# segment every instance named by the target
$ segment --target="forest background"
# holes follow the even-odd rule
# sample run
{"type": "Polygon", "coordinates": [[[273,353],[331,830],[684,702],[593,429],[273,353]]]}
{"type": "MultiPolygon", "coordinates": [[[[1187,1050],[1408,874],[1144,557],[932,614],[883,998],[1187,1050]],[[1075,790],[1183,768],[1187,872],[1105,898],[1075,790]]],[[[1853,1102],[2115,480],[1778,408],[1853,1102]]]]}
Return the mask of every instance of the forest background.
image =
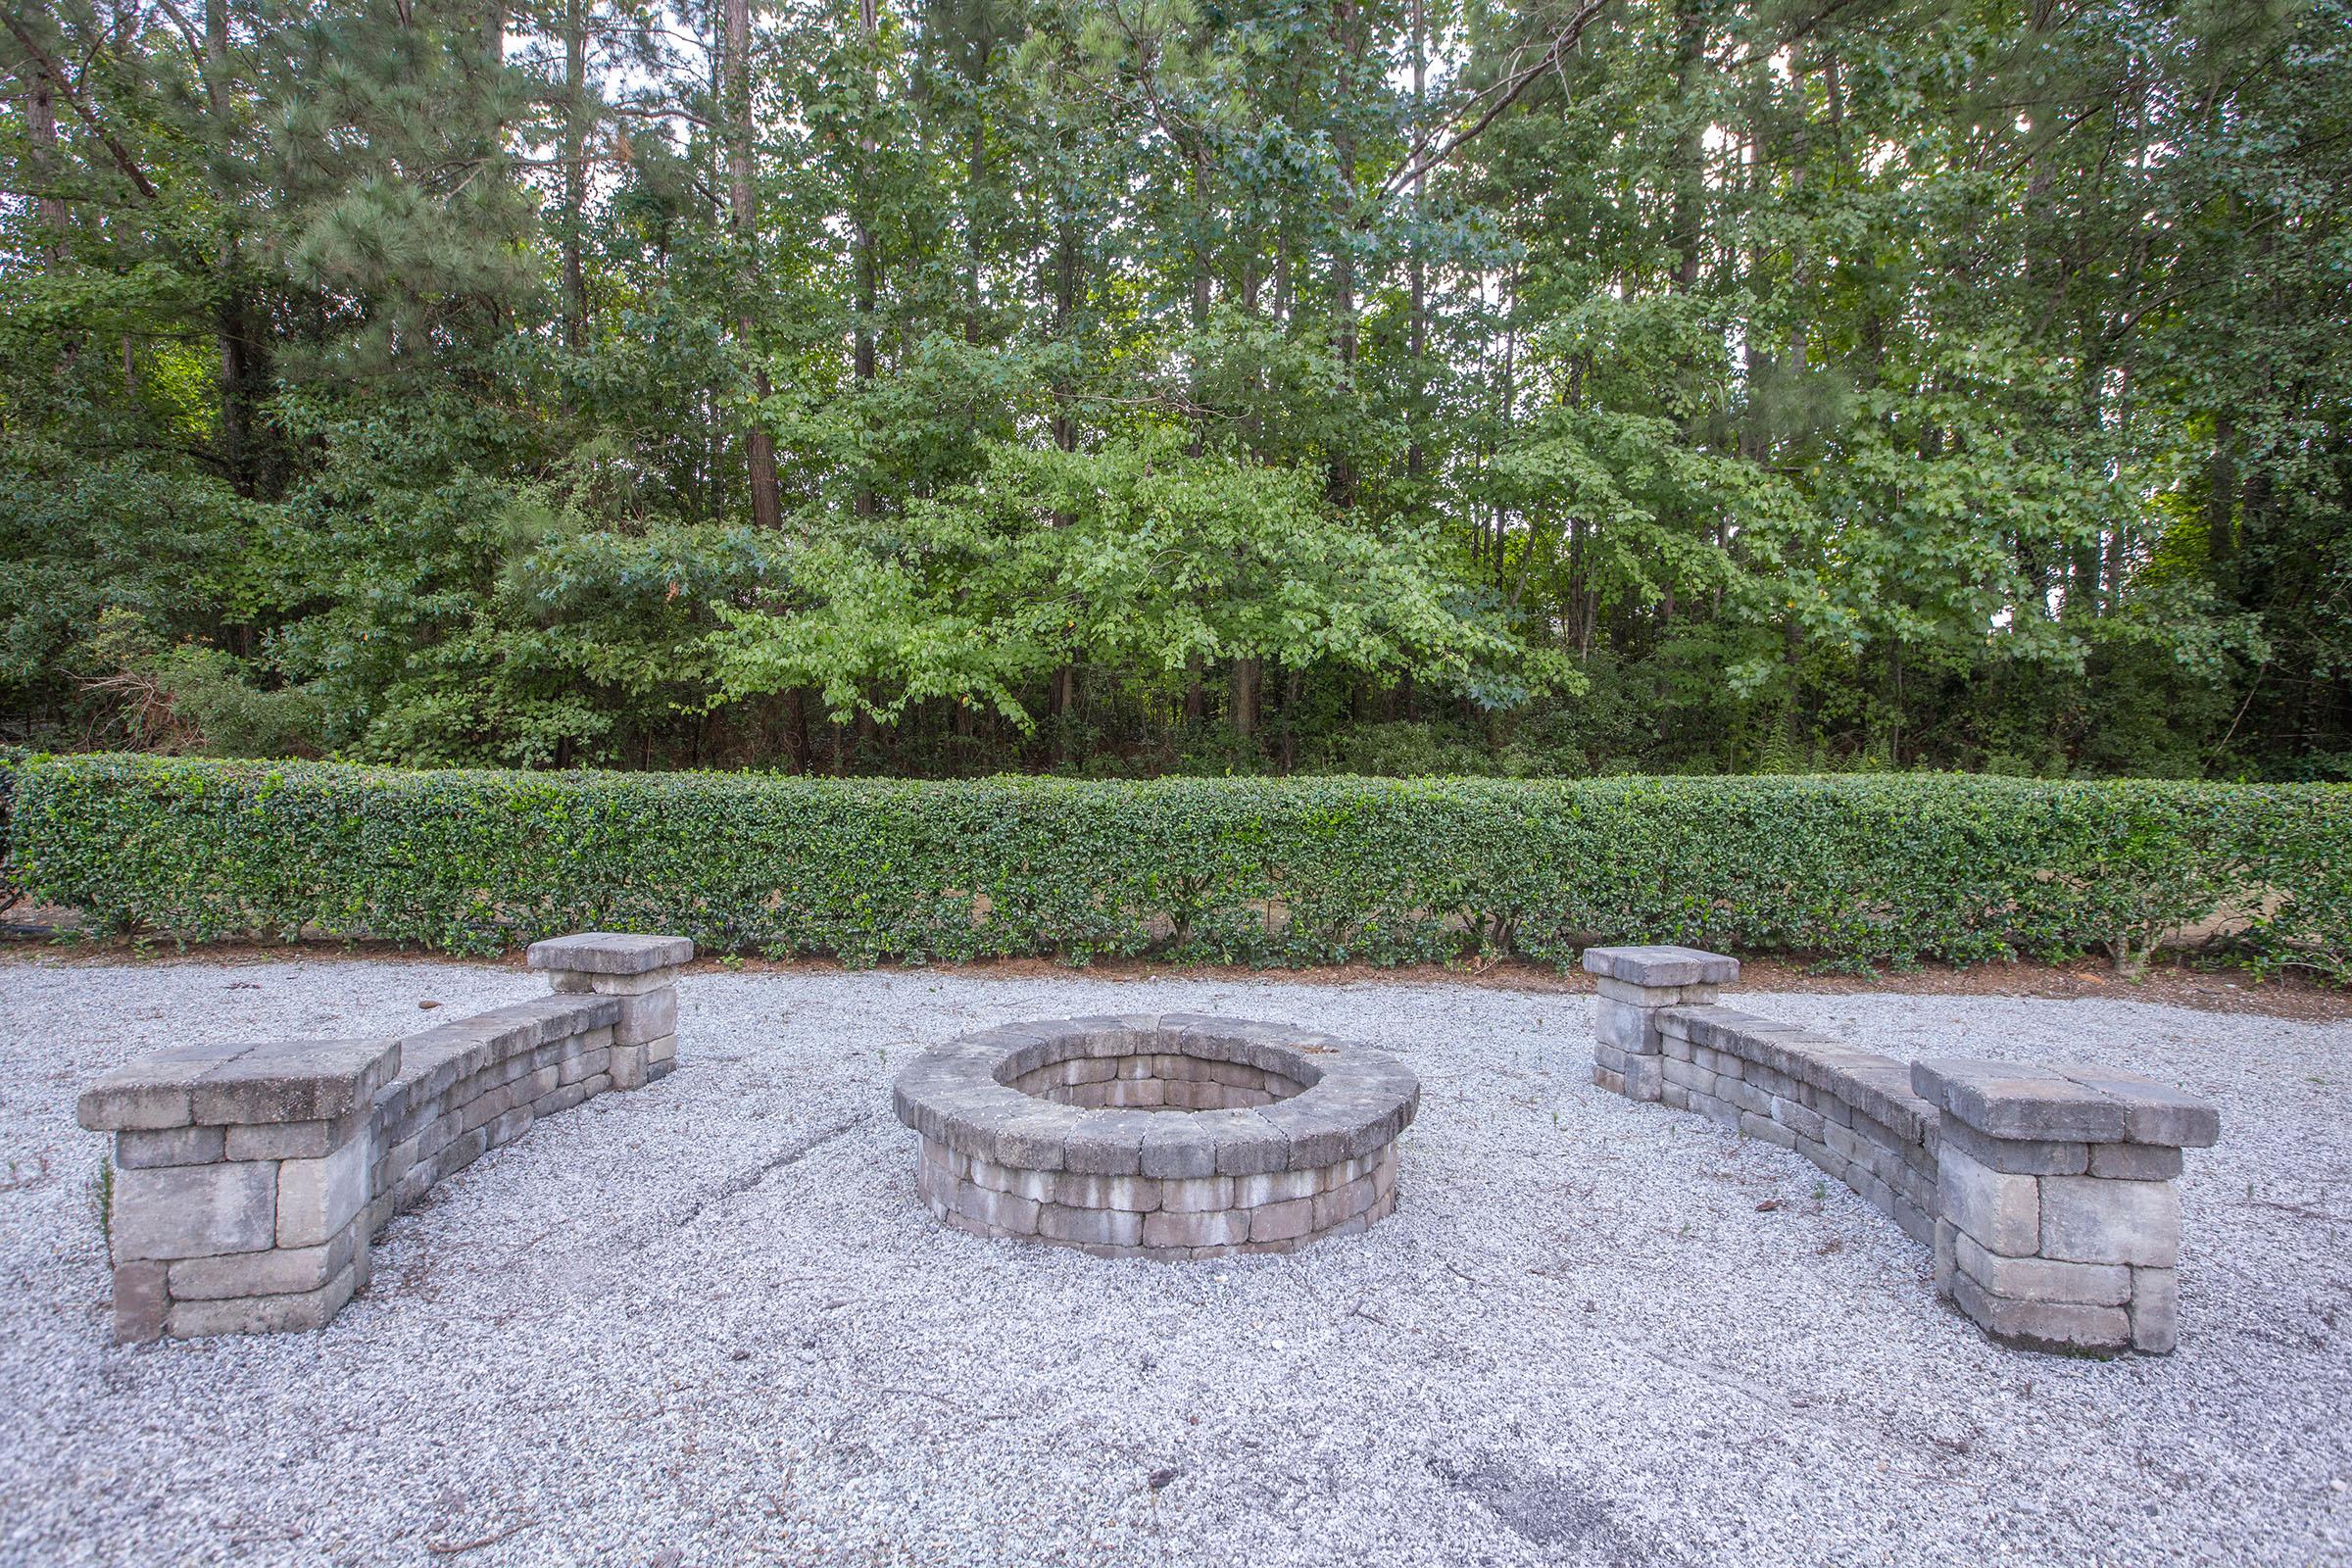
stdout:
{"type": "Polygon", "coordinates": [[[2352,777],[2352,5],[2027,0],[12,0],[0,70],[0,744],[506,766],[730,767],[917,775],[1315,771],[1548,774],[1915,769],[2279,779],[2352,777]]]}

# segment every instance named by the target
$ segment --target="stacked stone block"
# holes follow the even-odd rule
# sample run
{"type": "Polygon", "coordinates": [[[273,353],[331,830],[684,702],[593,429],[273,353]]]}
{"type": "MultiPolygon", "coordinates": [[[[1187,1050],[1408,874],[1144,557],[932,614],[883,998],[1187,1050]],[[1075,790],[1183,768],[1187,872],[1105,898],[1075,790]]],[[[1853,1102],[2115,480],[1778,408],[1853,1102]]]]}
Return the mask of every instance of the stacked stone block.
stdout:
{"type": "Polygon", "coordinates": [[[2055,1350],[2169,1352],[2176,1343],[2180,1149],[2214,1143],[2219,1117],[2209,1102],[2140,1076],[2090,1067],[2033,1068],[1965,1058],[1907,1064],[1715,1003],[1716,989],[1737,979],[1737,960],[1685,948],[1589,949],[1584,965],[1597,976],[1594,1083],[1613,1092],[1703,1113],[1729,1130],[1793,1151],[1853,1190],[1936,1254],[1938,1287],[1994,1339],[2024,1348],[2055,1350]]]}
{"type": "Polygon", "coordinates": [[[1935,1114],[1910,1089],[1903,1065],[1729,1006],[1663,1008],[1657,1022],[1662,1038],[1663,1102],[1673,1106],[1701,1112],[1730,1130],[1792,1151],[1858,1194],[1924,1246],[1933,1243],[1937,1166],[1931,1143],[1935,1114]]]}
{"type": "Polygon", "coordinates": [[[368,1266],[368,1124],[373,1098],[397,1070],[400,1053],[395,1041],[344,1040],[181,1047],[111,1075],[83,1094],[76,1110],[83,1126],[116,1134],[108,1218],[114,1268],[114,1325],[120,1341],[318,1327],[365,1282],[368,1266]]]}
{"type": "Polygon", "coordinates": [[[567,1108],[610,1087],[636,1087],[674,1060],[674,974],[692,950],[682,939],[588,934],[534,948],[535,966],[554,969],[560,993],[393,1040],[307,1041],[186,1047],[153,1055],[110,1075],[82,1094],[76,1110],[82,1126],[115,1134],[109,1211],[116,1337],[122,1341],[319,1328],[368,1281],[371,1238],[439,1180],[526,1131],[539,1116],[567,1108]],[[617,995],[566,982],[575,975],[661,979],[617,995]]]}
{"type": "Polygon", "coordinates": [[[1010,1087],[1049,1101],[1087,1108],[1196,1109],[1233,1109],[1266,1105],[1301,1093],[1306,1085],[1280,1072],[1242,1061],[1226,1061],[1163,1052],[1116,1056],[1086,1056],[1052,1062],[1012,1078],[1010,1087]]]}
{"type": "Polygon", "coordinates": [[[633,1089],[664,1077],[675,1066],[677,1007],[674,985],[681,966],[693,957],[693,943],[682,937],[588,933],[541,941],[528,949],[530,966],[548,971],[557,994],[595,995],[614,999],[619,1008],[611,1049],[610,1068],[615,1088],[633,1089]]]}
{"type": "Polygon", "coordinates": [[[528,1131],[538,1117],[566,1109],[615,1085],[609,1064],[618,1005],[610,998],[554,996],[506,1006],[403,1039],[398,1077],[376,1098],[370,1124],[369,1231],[416,1203],[433,1185],[528,1131]]]}
{"type": "Polygon", "coordinates": [[[2210,1103],[2158,1081],[2114,1069],[2069,1064],[2044,1069],[1972,1058],[1941,1058],[1913,1064],[1915,1087],[1941,1110],[1940,1214],[1936,1243],[1938,1285],[1968,1316],[1998,1340],[2026,1348],[2056,1350],[2170,1352],[2177,1343],[2180,1206],[2174,1179],[2182,1171],[2182,1149],[2216,1143],[2219,1115],[2210,1103]]]}
{"type": "Polygon", "coordinates": [[[923,1136],[916,1180],[925,1202],[944,1223],[975,1234],[1070,1246],[1100,1255],[1182,1259],[1297,1250],[1321,1239],[1359,1233],[1394,1210],[1396,1185],[1396,1141],[1418,1108],[1418,1081],[1400,1062],[1320,1033],[1245,1020],[1167,1014],[1051,1020],[968,1036],[927,1053],[902,1073],[893,1093],[899,1115],[923,1136]]]}
{"type": "Polygon", "coordinates": [[[1721,986],[1737,978],[1739,966],[1735,959],[1681,947],[1649,946],[1586,950],[1584,965],[1594,977],[1598,996],[1594,1005],[1595,1060],[1593,1080],[1598,1086],[1640,1102],[1663,1099],[1663,1038],[1657,1024],[1658,1009],[1674,1005],[1714,1004],[1721,986]]]}
{"type": "Polygon", "coordinates": [[[918,1190],[934,1215],[954,1228],[986,1237],[1059,1243],[1102,1256],[1138,1256],[1162,1260],[1211,1258],[1236,1253],[1292,1251],[1317,1241],[1359,1233],[1394,1211],[1397,1158],[1393,1145],[1367,1156],[1305,1169],[1182,1177],[1153,1177],[1008,1166],[926,1141],[918,1164],[918,1190]]]}

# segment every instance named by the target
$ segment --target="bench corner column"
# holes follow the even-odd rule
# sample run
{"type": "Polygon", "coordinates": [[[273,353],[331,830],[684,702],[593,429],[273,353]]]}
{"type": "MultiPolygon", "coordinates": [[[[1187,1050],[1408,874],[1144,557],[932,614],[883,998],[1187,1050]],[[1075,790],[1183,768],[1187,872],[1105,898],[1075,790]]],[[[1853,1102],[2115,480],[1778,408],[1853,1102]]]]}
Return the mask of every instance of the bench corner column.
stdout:
{"type": "Polygon", "coordinates": [[[675,1067],[677,1009],[675,982],[682,966],[694,956],[694,944],[686,937],[592,932],[550,939],[533,944],[527,952],[530,967],[547,972],[554,991],[560,994],[593,994],[612,997],[620,1006],[610,1054],[611,1086],[616,1090],[635,1090],[667,1075],[675,1067]]]}
{"type": "Polygon", "coordinates": [[[393,1041],[332,1040],[192,1048],[159,1054],[112,1073],[80,1096],[76,1117],[85,1128],[113,1134],[105,1215],[113,1276],[113,1328],[118,1343],[321,1328],[367,1281],[369,1257],[367,1212],[373,1153],[374,1098],[398,1073],[401,1051],[393,1041]]]}
{"type": "Polygon", "coordinates": [[[1661,1012],[1668,1007],[1714,1004],[1723,985],[1737,982],[1740,966],[1736,958],[1692,949],[1668,946],[1587,948],[1582,956],[1582,966],[1595,977],[1593,1083],[1635,1101],[1658,1102],[1663,1089],[1661,1012]]]}
{"type": "Polygon", "coordinates": [[[2089,1353],[2170,1353],[2178,1341],[2177,1266],[2181,1241],[2181,1209],[2177,1186],[2185,1148],[2211,1146],[2219,1136],[2219,1113],[2210,1102],[2158,1081],[2119,1070],[2078,1065],[2046,1067],[1949,1057],[1913,1064],[1914,1088],[1937,1109],[1937,1284],[1963,1313],[1997,1341],[2028,1348],[2089,1353]]]}

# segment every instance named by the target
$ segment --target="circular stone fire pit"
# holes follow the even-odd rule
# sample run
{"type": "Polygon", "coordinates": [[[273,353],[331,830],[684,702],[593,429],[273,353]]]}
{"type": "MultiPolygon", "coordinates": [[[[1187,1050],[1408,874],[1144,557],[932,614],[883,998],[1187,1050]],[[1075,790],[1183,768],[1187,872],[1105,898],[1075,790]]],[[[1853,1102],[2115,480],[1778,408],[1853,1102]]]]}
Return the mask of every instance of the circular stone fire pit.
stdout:
{"type": "Polygon", "coordinates": [[[1418,1109],[1419,1084],[1396,1058],[1319,1032],[1259,1021],[1172,1013],[1085,1017],[1013,1025],[965,1036],[928,1051],[901,1073],[893,1089],[896,1113],[923,1137],[917,1183],[931,1210],[948,1224],[976,1234],[1061,1244],[1103,1255],[1173,1259],[1298,1249],[1326,1236],[1360,1233],[1395,1207],[1396,1139],[1418,1109]]]}

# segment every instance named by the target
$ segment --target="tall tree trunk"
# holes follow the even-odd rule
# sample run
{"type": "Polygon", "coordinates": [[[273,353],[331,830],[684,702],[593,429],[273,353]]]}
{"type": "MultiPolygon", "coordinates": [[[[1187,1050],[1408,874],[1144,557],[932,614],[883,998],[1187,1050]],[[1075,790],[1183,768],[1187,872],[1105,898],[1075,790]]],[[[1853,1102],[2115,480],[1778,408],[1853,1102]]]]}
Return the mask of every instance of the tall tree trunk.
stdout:
{"type": "MultiPolygon", "coordinates": [[[[1191,318],[1196,344],[1205,339],[1211,303],[1211,269],[1207,173],[1204,161],[1197,156],[1192,169],[1192,198],[1194,236],[1191,274],[1191,318]]],[[[1207,393],[1202,371],[1205,356],[1197,348],[1191,357],[1195,368],[1189,392],[1196,410],[1204,410],[1207,393]]],[[[1205,412],[1196,415],[1189,449],[1195,457],[1204,451],[1205,412]]]]}
{"type": "Polygon", "coordinates": [[[586,94],[586,53],[587,0],[565,0],[564,19],[565,73],[562,258],[564,346],[577,354],[584,343],[586,312],[582,245],[586,176],[584,163],[587,134],[586,94]]]}
{"type": "Polygon", "coordinates": [[[1697,287],[1702,254],[1704,132],[1694,109],[1707,29],[1703,0],[1678,0],[1675,10],[1676,111],[1691,118],[1678,140],[1675,157],[1671,221],[1677,258],[1676,288],[1687,293],[1697,287]]]}
{"type": "MultiPolygon", "coordinates": [[[[65,174],[58,157],[56,99],[58,86],[49,75],[44,61],[28,60],[21,68],[25,99],[25,126],[32,168],[43,188],[35,203],[39,228],[45,236],[45,250],[49,267],[62,267],[66,259],[65,237],[70,215],[62,189],[65,174]]],[[[221,0],[213,0],[217,9],[221,0]]]]}
{"type": "MultiPolygon", "coordinates": [[[[751,0],[723,0],[725,35],[725,93],[731,223],[741,258],[739,284],[744,301],[737,322],[739,341],[753,361],[752,377],[755,395],[763,403],[772,391],[756,340],[758,321],[754,312],[759,280],[756,163],[756,121],[751,67],[752,31],[751,0]]],[[[762,412],[755,411],[747,423],[746,456],[755,527],[774,530],[782,525],[773,437],[764,424],[762,412]]]]}
{"type": "Polygon", "coordinates": [[[1228,715],[1231,726],[1236,734],[1244,738],[1254,737],[1257,721],[1259,674],[1260,662],[1256,657],[1235,658],[1231,666],[1228,715]]]}
{"type": "MultiPolygon", "coordinates": [[[[233,486],[241,496],[253,497],[258,489],[255,444],[253,315],[243,282],[237,207],[233,192],[223,192],[221,231],[215,248],[215,263],[221,288],[215,314],[216,345],[220,367],[222,457],[233,486]]],[[[228,0],[208,0],[205,13],[205,59],[203,65],[207,109],[217,146],[227,147],[234,135],[231,118],[228,0]]]]}
{"type": "MultiPolygon", "coordinates": [[[[876,375],[876,352],[873,319],[878,296],[879,269],[873,185],[878,143],[871,124],[879,95],[874,57],[878,39],[877,0],[859,0],[859,32],[868,88],[859,133],[861,190],[853,220],[856,278],[854,306],[853,373],[860,392],[869,387],[876,375]]],[[[874,514],[877,501],[870,485],[861,480],[855,496],[855,510],[860,516],[874,514]]]]}
{"type": "MultiPolygon", "coordinates": [[[[1064,214],[1057,224],[1051,280],[1054,309],[1053,330],[1055,341],[1067,351],[1074,348],[1079,282],[1079,236],[1074,216],[1064,214]]],[[[1054,385],[1052,432],[1057,449],[1067,452],[1076,450],[1077,432],[1071,387],[1064,372],[1057,372],[1054,385]]],[[[1075,355],[1066,353],[1058,363],[1067,365],[1075,355]]]]}
{"type": "MultiPolygon", "coordinates": [[[[1427,283],[1424,251],[1427,218],[1426,172],[1416,172],[1412,182],[1413,224],[1408,259],[1410,388],[1406,467],[1408,476],[1417,480],[1423,472],[1425,459],[1422,438],[1428,415],[1427,333],[1427,283]]],[[[1426,84],[1426,18],[1423,0],[1411,0],[1412,87],[1412,137],[1416,141],[1425,131],[1426,84]]]]}
{"type": "MultiPolygon", "coordinates": [[[[1341,205],[1336,227],[1333,264],[1335,332],[1343,396],[1352,394],[1358,344],[1354,237],[1357,227],[1356,147],[1352,132],[1345,132],[1334,139],[1341,185],[1341,205]]],[[[1335,15],[1341,52],[1351,68],[1348,92],[1354,92],[1366,45],[1361,7],[1357,0],[1337,0],[1335,15]]],[[[1358,481],[1350,453],[1344,448],[1332,456],[1328,492],[1334,504],[1344,509],[1353,506],[1358,481]]]]}
{"type": "Polygon", "coordinates": [[[2226,595],[2235,587],[2235,543],[2234,514],[2239,495],[2234,453],[2235,432],[2232,415],[2223,411],[2215,416],[2215,432],[2207,468],[2206,521],[2208,537],[2207,548],[2211,573],[2226,595]]]}
{"type": "Polygon", "coordinates": [[[972,79],[974,102],[967,153],[966,271],[966,311],[965,335],[967,343],[976,346],[984,341],[982,275],[984,247],[982,195],[986,179],[987,120],[983,102],[991,65],[993,40],[984,36],[979,45],[972,79]]]}

